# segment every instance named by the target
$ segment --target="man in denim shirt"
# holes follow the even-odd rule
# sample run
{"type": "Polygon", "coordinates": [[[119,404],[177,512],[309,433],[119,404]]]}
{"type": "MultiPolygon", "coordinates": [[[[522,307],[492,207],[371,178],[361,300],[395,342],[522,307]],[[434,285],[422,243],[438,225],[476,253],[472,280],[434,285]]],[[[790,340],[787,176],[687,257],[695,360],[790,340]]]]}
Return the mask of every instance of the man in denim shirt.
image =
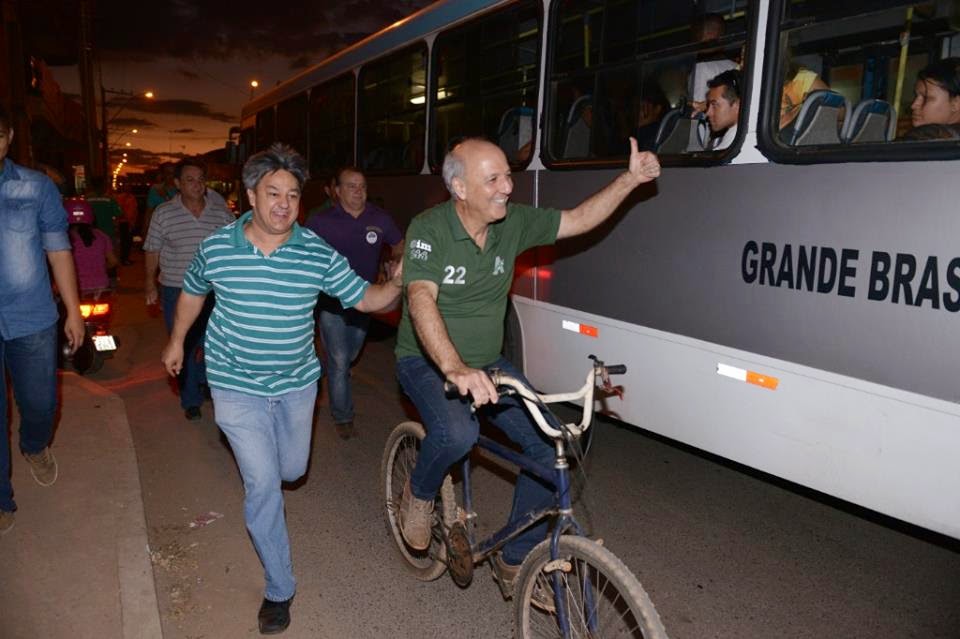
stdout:
{"type": "Polygon", "coordinates": [[[30,465],[33,476],[43,486],[53,485],[57,477],[57,463],[49,448],[56,409],[57,309],[52,295],[47,261],[67,311],[65,333],[71,351],[76,350],[84,338],[84,325],[79,309],[76,278],[70,244],[67,234],[68,222],[59,193],[52,181],[43,174],[19,166],[6,157],[13,135],[12,120],[0,105],[0,267],[0,536],[13,528],[15,504],[12,491],[7,416],[5,372],[8,368],[20,417],[20,448],[30,465]]]}

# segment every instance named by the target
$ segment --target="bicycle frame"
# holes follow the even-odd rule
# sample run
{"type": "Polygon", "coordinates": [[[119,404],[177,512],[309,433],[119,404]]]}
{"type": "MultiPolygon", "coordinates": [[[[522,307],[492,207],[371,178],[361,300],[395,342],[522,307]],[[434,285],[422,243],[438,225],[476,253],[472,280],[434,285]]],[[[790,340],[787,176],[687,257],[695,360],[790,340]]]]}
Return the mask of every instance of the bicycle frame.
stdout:
{"type": "MultiPolygon", "coordinates": [[[[467,528],[474,563],[479,563],[515,536],[546,517],[559,517],[552,538],[552,556],[556,558],[558,541],[561,534],[572,529],[578,535],[583,535],[582,529],[573,515],[570,489],[569,466],[562,432],[549,425],[543,414],[547,404],[584,399],[582,418],[579,424],[566,424],[565,428],[577,436],[583,434],[591,424],[594,410],[593,401],[597,373],[601,373],[606,381],[602,363],[595,363],[588,373],[584,385],[576,392],[544,395],[535,393],[518,380],[498,372],[490,374],[495,385],[508,387],[521,398],[528,412],[540,429],[554,440],[556,450],[555,467],[549,468],[483,435],[479,436],[477,446],[505,460],[545,482],[553,488],[553,504],[540,510],[529,512],[515,522],[509,523],[485,539],[477,542],[473,525],[467,528]]],[[[477,516],[473,509],[469,455],[461,464],[462,473],[463,507],[467,520],[472,521],[477,516]]]]}

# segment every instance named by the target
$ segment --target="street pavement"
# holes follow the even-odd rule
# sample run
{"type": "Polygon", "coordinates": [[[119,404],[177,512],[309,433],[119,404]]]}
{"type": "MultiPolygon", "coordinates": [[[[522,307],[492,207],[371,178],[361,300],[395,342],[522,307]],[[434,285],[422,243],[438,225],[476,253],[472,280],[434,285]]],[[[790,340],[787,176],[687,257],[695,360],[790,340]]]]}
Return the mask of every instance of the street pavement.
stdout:
{"type": "MultiPolygon", "coordinates": [[[[64,375],[62,413],[54,446],[62,468],[58,484],[44,490],[32,482],[22,460],[14,456],[14,479],[20,510],[15,530],[0,540],[0,637],[157,637],[192,639],[257,636],[256,614],[262,595],[262,569],[243,526],[241,482],[229,449],[216,427],[209,401],[199,422],[187,422],[158,360],[165,337],[162,320],[143,307],[140,263],[122,271],[116,331],[121,348],[100,372],[87,378],[64,375]]],[[[610,422],[599,420],[585,469],[589,482],[576,503],[577,514],[641,579],[674,639],[717,637],[960,637],[960,555],[958,543],[855,513],[610,422]]],[[[305,478],[284,490],[298,587],[287,637],[390,638],[449,637],[484,639],[513,636],[513,608],[502,600],[486,566],[478,566],[472,586],[460,589],[447,576],[422,584],[405,572],[384,529],[378,486],[380,455],[389,430],[408,416],[393,377],[392,336],[383,331],[369,342],[353,374],[359,438],[342,442],[333,431],[324,393],[318,402],[310,467],[305,478]]],[[[473,473],[481,532],[501,524],[509,508],[512,470],[481,462],[473,473]]]]}
{"type": "MultiPolygon", "coordinates": [[[[106,388],[72,373],[61,374],[61,414],[53,446],[59,465],[59,478],[50,488],[35,484],[26,461],[14,452],[12,478],[18,507],[15,528],[0,539],[0,636],[9,639],[46,637],[152,639],[161,637],[161,626],[150,560],[137,461],[123,400],[106,388]]],[[[18,451],[15,434],[13,448],[18,451]]]]}

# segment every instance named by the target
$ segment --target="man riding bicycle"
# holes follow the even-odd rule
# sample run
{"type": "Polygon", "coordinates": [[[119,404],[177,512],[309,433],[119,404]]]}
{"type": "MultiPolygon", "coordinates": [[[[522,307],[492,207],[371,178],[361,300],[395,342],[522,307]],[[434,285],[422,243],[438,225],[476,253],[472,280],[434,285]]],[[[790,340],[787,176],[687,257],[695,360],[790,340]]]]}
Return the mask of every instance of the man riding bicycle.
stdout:
{"type": "MultiPolygon", "coordinates": [[[[470,137],[457,145],[444,157],[443,178],[452,199],[418,215],[408,227],[403,273],[405,298],[396,349],[398,378],[405,392],[416,405],[426,429],[417,463],[404,490],[398,515],[404,540],[413,549],[424,550],[430,545],[434,500],[449,466],[468,453],[477,440],[479,425],[467,402],[445,397],[443,386],[446,379],[455,384],[461,396],[471,395],[473,403],[532,459],[552,468],[555,449],[527,415],[519,400],[511,397],[500,398],[485,371],[496,368],[523,381],[522,375],[500,354],[503,340],[503,322],[516,256],[524,250],[590,231],[609,217],[635,187],[655,179],[661,170],[656,155],[638,151],[636,140],[632,138],[628,170],[572,210],[542,209],[508,202],[513,186],[509,165],[501,148],[485,140],[470,137]]],[[[499,576],[508,591],[526,554],[545,537],[548,523],[543,520],[503,546],[502,554],[495,559],[499,576]]],[[[531,476],[521,473],[515,490],[510,521],[552,499],[552,489],[531,476]]]]}

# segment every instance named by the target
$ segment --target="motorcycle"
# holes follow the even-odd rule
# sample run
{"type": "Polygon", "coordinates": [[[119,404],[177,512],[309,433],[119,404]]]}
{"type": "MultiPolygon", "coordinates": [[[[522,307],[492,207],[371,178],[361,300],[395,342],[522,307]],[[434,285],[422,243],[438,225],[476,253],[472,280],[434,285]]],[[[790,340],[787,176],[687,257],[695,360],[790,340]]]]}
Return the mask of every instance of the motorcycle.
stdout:
{"type": "MultiPolygon", "coordinates": [[[[118,346],[117,338],[111,334],[110,329],[116,298],[110,289],[90,294],[86,293],[81,294],[80,311],[84,321],[85,331],[83,342],[71,356],[69,352],[69,345],[64,342],[61,347],[64,367],[68,366],[81,375],[98,372],[102,367],[105,359],[112,357],[118,346]]],[[[65,314],[61,304],[61,322],[60,339],[64,339],[62,328],[65,314]]]]}

